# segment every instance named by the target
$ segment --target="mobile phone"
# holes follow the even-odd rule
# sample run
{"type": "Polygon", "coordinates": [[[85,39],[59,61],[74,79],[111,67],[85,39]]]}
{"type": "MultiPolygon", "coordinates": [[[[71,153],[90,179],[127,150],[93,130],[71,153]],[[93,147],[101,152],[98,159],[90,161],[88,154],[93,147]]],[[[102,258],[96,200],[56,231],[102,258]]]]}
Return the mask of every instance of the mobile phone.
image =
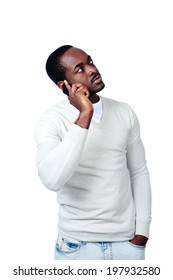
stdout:
{"type": "MultiPolygon", "coordinates": [[[[69,95],[69,93],[67,88],[65,84],[63,84],[63,93],[67,95],[68,97],[69,95]]],[[[73,86],[71,85],[73,84],[69,83],[70,86],[73,86]]]]}

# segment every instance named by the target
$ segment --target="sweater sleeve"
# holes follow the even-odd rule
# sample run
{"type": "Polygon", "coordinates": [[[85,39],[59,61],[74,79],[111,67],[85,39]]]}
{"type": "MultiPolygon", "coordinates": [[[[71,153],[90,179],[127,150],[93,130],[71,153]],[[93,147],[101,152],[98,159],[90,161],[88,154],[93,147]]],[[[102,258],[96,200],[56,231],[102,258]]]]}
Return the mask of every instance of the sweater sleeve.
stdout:
{"type": "Polygon", "coordinates": [[[82,152],[85,142],[87,136],[88,130],[80,127],[73,123],[70,128],[65,135],[65,136],[62,140],[60,134],[51,122],[47,121],[40,121],[36,124],[35,131],[35,135],[38,149],[37,152],[37,167],[39,176],[43,184],[49,189],[53,191],[56,191],[63,186],[74,173],[79,162],[80,156],[82,152]]]}
{"type": "Polygon", "coordinates": [[[135,204],[136,212],[136,230],[135,234],[139,234],[144,236],[149,237],[149,227],[151,220],[151,191],[149,175],[146,162],[145,155],[144,147],[140,137],[140,128],[138,120],[136,115],[132,109],[131,112],[131,127],[128,141],[127,154],[127,162],[130,175],[131,184],[133,196],[135,204]]]}

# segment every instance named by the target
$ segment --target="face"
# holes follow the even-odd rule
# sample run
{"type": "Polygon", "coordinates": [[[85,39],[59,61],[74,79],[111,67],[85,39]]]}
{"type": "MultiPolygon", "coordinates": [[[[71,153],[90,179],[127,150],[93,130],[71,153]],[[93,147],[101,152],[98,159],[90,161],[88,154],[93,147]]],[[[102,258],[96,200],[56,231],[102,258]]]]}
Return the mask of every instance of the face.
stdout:
{"type": "Polygon", "coordinates": [[[81,83],[85,85],[88,89],[90,93],[96,93],[102,90],[105,86],[103,82],[100,74],[98,70],[94,64],[92,58],[82,50],[75,48],[72,47],[62,55],[60,61],[66,68],[66,79],[72,84],[77,83],[81,83]]]}

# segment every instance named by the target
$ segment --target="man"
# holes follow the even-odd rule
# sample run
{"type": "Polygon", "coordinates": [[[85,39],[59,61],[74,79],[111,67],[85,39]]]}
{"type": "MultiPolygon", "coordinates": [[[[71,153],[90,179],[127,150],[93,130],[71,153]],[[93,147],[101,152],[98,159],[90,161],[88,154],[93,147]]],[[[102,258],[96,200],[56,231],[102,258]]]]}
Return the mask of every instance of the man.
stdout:
{"type": "Polygon", "coordinates": [[[110,259],[145,259],[145,248],[149,235],[149,226],[151,219],[151,196],[149,176],[146,164],[143,145],[140,138],[139,125],[137,118],[133,110],[125,103],[99,96],[98,93],[105,87],[102,78],[91,57],[82,50],[69,45],[58,48],[50,55],[46,64],[47,73],[54,83],[68,95],[68,99],[48,110],[38,121],[36,127],[36,139],[38,146],[37,163],[39,176],[45,186],[49,189],[56,192],[59,205],[59,213],[58,236],[55,251],[55,259],[61,260],[78,259],[91,259],[95,260],[110,259]]]}

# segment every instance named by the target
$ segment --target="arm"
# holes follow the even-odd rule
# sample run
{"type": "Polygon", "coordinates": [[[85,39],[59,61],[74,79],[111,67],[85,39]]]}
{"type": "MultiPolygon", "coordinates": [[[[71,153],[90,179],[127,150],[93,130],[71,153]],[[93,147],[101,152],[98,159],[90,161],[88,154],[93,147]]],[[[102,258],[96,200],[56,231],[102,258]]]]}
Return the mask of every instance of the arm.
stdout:
{"type": "Polygon", "coordinates": [[[136,211],[136,230],[134,239],[131,240],[132,243],[139,245],[145,245],[148,239],[149,235],[149,227],[151,219],[151,192],[149,176],[145,158],[145,153],[143,144],[140,137],[140,131],[138,119],[133,111],[131,111],[131,127],[128,144],[127,151],[127,162],[130,174],[132,192],[134,199],[136,211]]]}
{"type": "Polygon", "coordinates": [[[87,136],[87,129],[84,129],[74,124],[70,128],[65,137],[61,140],[52,124],[44,121],[39,121],[36,127],[36,137],[38,145],[37,156],[37,167],[39,176],[43,184],[49,189],[53,191],[57,191],[60,187],[64,185],[73,174],[74,173],[79,162],[80,156],[82,152],[87,136]]]}
{"type": "Polygon", "coordinates": [[[93,107],[87,96],[88,93],[86,88],[82,86],[81,87],[73,85],[73,88],[69,95],[70,103],[77,108],[80,112],[78,119],[75,122],[70,128],[62,140],[55,127],[49,121],[41,120],[38,123],[36,127],[36,138],[38,146],[37,158],[37,162],[38,172],[40,178],[44,185],[51,190],[56,191],[65,184],[75,171],[78,165],[80,158],[87,136],[89,126],[92,118],[93,112],[93,107]]]}

